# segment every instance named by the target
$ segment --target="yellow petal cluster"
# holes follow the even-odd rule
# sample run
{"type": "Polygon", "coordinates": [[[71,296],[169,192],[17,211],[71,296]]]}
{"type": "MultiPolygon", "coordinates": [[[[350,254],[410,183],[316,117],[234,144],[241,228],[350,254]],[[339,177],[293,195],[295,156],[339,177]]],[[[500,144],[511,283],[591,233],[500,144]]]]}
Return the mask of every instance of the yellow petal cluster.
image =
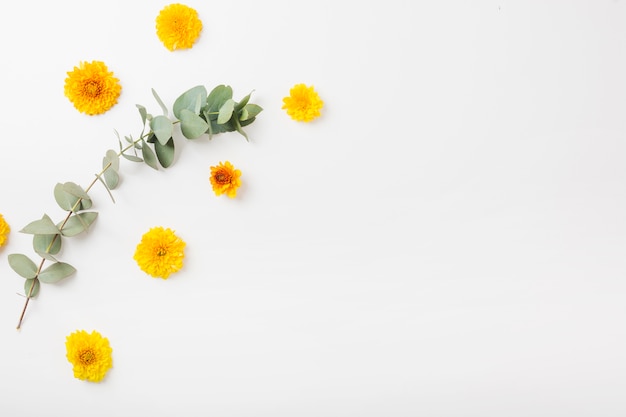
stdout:
{"type": "Polygon", "coordinates": [[[88,333],[83,330],[79,330],[72,333],[66,337],[66,356],[68,360],[73,366],[73,371],[75,378],[92,382],[100,382],[112,366],[112,349],[107,338],[103,337],[99,332],[95,331],[88,333]]]}
{"type": "Polygon", "coordinates": [[[121,93],[121,86],[119,83],[119,79],[115,77],[113,72],[109,71],[104,62],[100,61],[94,61],[90,62],[81,62],[78,67],[75,66],[73,70],[67,73],[68,77],[65,80],[64,93],[78,111],[90,115],[95,115],[104,113],[117,103],[117,100],[121,93]]]}
{"type": "Polygon", "coordinates": [[[302,84],[297,84],[290,89],[290,95],[283,98],[283,104],[282,109],[286,110],[288,115],[294,120],[298,121],[309,122],[320,116],[324,103],[320,98],[313,86],[307,86],[301,83],[302,84]]]}
{"type": "Polygon", "coordinates": [[[182,268],[186,243],[169,228],[164,228],[160,226],[152,228],[142,236],[140,243],[137,246],[133,257],[140,269],[155,278],[167,279],[171,273],[175,273],[182,268]]]}
{"type": "Polygon", "coordinates": [[[210,167],[211,173],[210,180],[214,193],[218,196],[225,194],[230,198],[236,197],[237,190],[241,185],[241,171],[233,166],[228,160],[224,162],[220,162],[219,165],[210,167]]]}
{"type": "Polygon", "coordinates": [[[2,214],[0,214],[0,247],[4,246],[6,243],[8,239],[8,235],[10,232],[10,227],[6,221],[5,220],[2,214]]]}
{"type": "Polygon", "coordinates": [[[196,10],[188,6],[179,3],[175,3],[166,6],[162,9],[156,19],[156,28],[157,36],[168,50],[172,51],[176,49],[187,49],[191,48],[198,38],[203,27],[202,22],[199,18],[196,10]]]}

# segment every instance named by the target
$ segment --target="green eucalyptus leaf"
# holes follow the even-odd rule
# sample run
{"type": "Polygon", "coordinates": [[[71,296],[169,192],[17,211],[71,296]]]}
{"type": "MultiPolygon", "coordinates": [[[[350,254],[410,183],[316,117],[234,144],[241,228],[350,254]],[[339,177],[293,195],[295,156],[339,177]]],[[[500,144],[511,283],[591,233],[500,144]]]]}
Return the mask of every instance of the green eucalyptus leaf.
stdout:
{"type": "Polygon", "coordinates": [[[251,92],[243,98],[240,102],[236,104],[235,108],[235,112],[238,113],[247,105],[251,96],[252,92],[251,92]]]}
{"type": "Polygon", "coordinates": [[[54,196],[57,203],[61,208],[67,211],[78,211],[90,208],[92,203],[88,195],[82,191],[80,187],[72,183],[64,183],[66,184],[57,183],[54,189],[54,196]],[[75,195],[78,193],[82,194],[88,198],[81,200],[80,196],[75,195]]]}
{"type": "Polygon", "coordinates": [[[217,119],[217,123],[219,124],[223,124],[230,120],[232,116],[234,109],[235,105],[235,101],[233,99],[229,99],[220,107],[219,112],[217,119]]]}
{"type": "Polygon", "coordinates": [[[181,125],[181,131],[187,139],[195,139],[199,137],[206,132],[208,128],[208,124],[198,115],[194,113],[187,109],[181,109],[179,118],[181,125]]]}
{"type": "Polygon", "coordinates": [[[51,265],[42,271],[40,273],[38,277],[41,282],[48,283],[55,283],[63,279],[68,277],[73,274],[77,270],[69,264],[62,262],[58,262],[51,265]]]}
{"type": "Polygon", "coordinates": [[[240,117],[241,122],[242,121],[254,118],[255,117],[263,110],[262,107],[259,106],[255,104],[247,104],[243,107],[242,111],[246,113],[246,117],[240,117]]]}
{"type": "Polygon", "coordinates": [[[157,159],[154,153],[154,152],[145,141],[142,144],[142,154],[144,162],[153,169],[158,170],[157,159]]]}
{"type": "Polygon", "coordinates": [[[85,192],[83,188],[76,184],[72,182],[67,182],[63,184],[63,189],[68,193],[75,196],[83,199],[84,200],[88,200],[90,199],[89,195],[85,192]]]}
{"type": "Polygon", "coordinates": [[[104,171],[103,175],[105,183],[105,184],[109,190],[115,189],[119,184],[119,178],[120,180],[119,173],[115,170],[111,169],[107,169],[109,170],[104,171]]]}
{"type": "Polygon", "coordinates": [[[128,160],[134,162],[143,162],[143,159],[134,155],[122,154],[123,157],[128,160]]]}
{"type": "Polygon", "coordinates": [[[11,268],[18,274],[24,278],[29,279],[35,278],[37,275],[37,271],[38,269],[35,263],[29,258],[25,255],[21,254],[9,254],[8,257],[8,261],[11,268]]]}
{"type": "Polygon", "coordinates": [[[159,142],[155,142],[155,150],[157,158],[160,164],[165,168],[167,168],[173,163],[175,154],[175,147],[173,139],[170,139],[164,146],[159,142]]]}
{"type": "Polygon", "coordinates": [[[164,146],[172,136],[173,130],[173,125],[170,119],[164,116],[157,116],[152,119],[150,123],[150,127],[159,142],[164,146]]]}
{"type": "Polygon", "coordinates": [[[147,118],[147,111],[145,107],[141,105],[137,104],[136,105],[136,106],[138,109],[142,119],[142,124],[145,125],[147,118]]]}
{"type": "Polygon", "coordinates": [[[232,99],[233,94],[231,86],[217,85],[210,93],[206,100],[208,112],[217,112],[227,100],[232,99]]]}
{"type": "Polygon", "coordinates": [[[37,296],[39,292],[40,288],[40,284],[39,279],[36,278],[32,279],[27,279],[24,284],[24,290],[25,294],[28,298],[32,298],[37,296]]]}
{"type": "Polygon", "coordinates": [[[235,127],[236,131],[242,135],[247,140],[245,141],[249,141],[247,134],[244,132],[242,128],[238,118],[233,118],[233,124],[235,127]]]}
{"type": "Polygon", "coordinates": [[[67,221],[61,230],[62,235],[67,237],[71,237],[81,233],[89,228],[92,223],[96,220],[98,213],[93,211],[91,212],[83,212],[72,215],[67,221]]]}
{"type": "Polygon", "coordinates": [[[164,116],[168,116],[168,112],[167,108],[157,93],[154,89],[151,89],[153,95],[155,99],[161,108],[164,116]]]}
{"type": "Polygon", "coordinates": [[[201,103],[206,101],[207,97],[207,91],[205,87],[201,85],[193,87],[185,92],[175,100],[173,107],[173,111],[176,118],[180,120],[181,118],[181,111],[184,109],[191,111],[196,114],[199,112],[196,109],[199,97],[201,103]]]}
{"type": "Polygon", "coordinates": [[[44,214],[42,219],[34,221],[25,226],[20,232],[30,234],[50,234],[52,235],[61,233],[57,227],[53,222],[48,215],[44,214]]]}
{"type": "Polygon", "coordinates": [[[61,249],[62,245],[62,235],[38,234],[33,235],[33,249],[39,254],[43,257],[43,253],[47,254],[54,255],[59,253],[61,249]]]}
{"type": "Polygon", "coordinates": [[[119,156],[114,150],[108,150],[103,160],[102,164],[103,166],[103,174],[106,185],[108,189],[114,189],[118,186],[119,182],[119,156]]]}

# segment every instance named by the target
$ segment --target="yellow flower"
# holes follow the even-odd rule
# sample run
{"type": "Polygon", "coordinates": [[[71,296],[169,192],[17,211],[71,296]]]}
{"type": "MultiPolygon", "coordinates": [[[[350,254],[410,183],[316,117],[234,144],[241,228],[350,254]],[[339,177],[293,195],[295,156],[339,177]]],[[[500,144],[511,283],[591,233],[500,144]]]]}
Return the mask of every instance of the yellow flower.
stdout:
{"type": "Polygon", "coordinates": [[[79,112],[91,115],[95,115],[104,113],[116,104],[121,92],[121,86],[118,80],[102,61],[92,61],[91,63],[85,62],[81,62],[79,67],[74,67],[73,71],[67,72],[64,89],[65,95],[79,112]]]}
{"type": "Polygon", "coordinates": [[[203,26],[196,10],[183,4],[175,3],[167,6],[162,9],[156,19],[156,28],[158,37],[168,50],[172,51],[176,49],[186,49],[191,48],[199,36],[203,26]]]}
{"type": "Polygon", "coordinates": [[[112,366],[112,348],[110,347],[108,339],[103,337],[99,332],[93,330],[90,334],[83,330],[72,332],[67,338],[66,336],[66,348],[67,352],[66,356],[68,360],[73,366],[73,370],[75,378],[95,382],[101,381],[112,366]]]}
{"type": "Polygon", "coordinates": [[[142,270],[153,277],[158,278],[167,279],[171,273],[179,271],[183,267],[184,250],[186,243],[180,238],[169,228],[166,229],[160,226],[152,228],[142,236],[141,241],[136,248],[134,259],[142,270]]]}
{"type": "Polygon", "coordinates": [[[218,166],[211,166],[211,175],[210,180],[214,193],[218,196],[224,194],[233,199],[236,195],[237,188],[242,184],[240,179],[241,173],[240,169],[235,169],[233,165],[228,161],[223,163],[221,161],[218,166]]]}
{"type": "Polygon", "coordinates": [[[324,104],[315,90],[313,86],[308,87],[304,84],[298,84],[290,89],[290,96],[283,98],[283,104],[282,109],[286,109],[287,113],[293,120],[300,121],[309,122],[320,116],[320,111],[324,104]]]}
{"type": "Polygon", "coordinates": [[[7,241],[7,237],[10,232],[10,227],[6,221],[5,220],[2,214],[0,214],[0,247],[4,246],[5,245],[7,241]]]}

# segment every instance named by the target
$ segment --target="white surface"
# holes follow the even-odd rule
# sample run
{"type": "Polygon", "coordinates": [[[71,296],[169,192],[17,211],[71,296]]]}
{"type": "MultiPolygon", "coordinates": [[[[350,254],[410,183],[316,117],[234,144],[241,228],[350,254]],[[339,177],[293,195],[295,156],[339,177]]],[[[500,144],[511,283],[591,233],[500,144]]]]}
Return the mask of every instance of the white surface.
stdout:
{"type": "Polygon", "coordinates": [[[3,119],[0,211],[13,228],[9,245],[0,249],[0,415],[13,416],[380,416],[626,416],[626,219],[626,2],[617,0],[386,2],[288,1],[186,2],[197,10],[205,26],[199,41],[190,51],[167,52],[155,35],[154,18],[167,1],[99,1],[11,2],[0,29],[3,42],[0,112],[3,119]],[[164,172],[122,161],[123,181],[112,204],[101,186],[92,192],[100,217],[88,235],[68,240],[62,258],[79,272],[59,285],[46,285],[27,311],[22,331],[14,330],[23,304],[21,279],[9,268],[6,258],[12,252],[31,254],[30,237],[17,231],[43,214],[60,219],[51,191],[57,182],[73,181],[86,186],[100,166],[105,151],[118,145],[113,132],[137,135],[141,126],[135,103],[160,113],[149,89],[155,88],[169,107],[180,93],[199,83],[211,88],[221,83],[232,85],[236,99],[254,90],[252,100],[266,109],[248,130],[250,144],[235,133],[180,144],[175,165],[164,172]],[[103,60],[122,82],[120,102],[103,116],[79,115],[62,93],[65,76],[79,61],[103,60]],[[131,258],[141,235],[156,224],[173,228],[188,243],[184,269],[167,281],[148,278],[131,258]],[[75,379],[65,356],[64,337],[76,329],[99,330],[112,343],[114,366],[102,384],[92,384],[75,379]],[[280,107],[292,84],[314,85],[326,103],[321,119],[309,124],[293,122],[280,107]],[[244,183],[236,199],[217,198],[209,188],[209,166],[228,159],[242,170],[244,183]]]}

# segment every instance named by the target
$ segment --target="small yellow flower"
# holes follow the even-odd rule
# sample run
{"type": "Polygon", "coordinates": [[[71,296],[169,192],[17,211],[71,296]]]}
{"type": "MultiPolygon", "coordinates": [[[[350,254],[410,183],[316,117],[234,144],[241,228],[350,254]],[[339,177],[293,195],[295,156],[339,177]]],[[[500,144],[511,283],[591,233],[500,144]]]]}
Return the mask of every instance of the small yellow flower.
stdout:
{"type": "Polygon", "coordinates": [[[68,360],[73,366],[73,370],[75,378],[95,382],[100,382],[105,376],[107,372],[112,366],[112,348],[110,347],[108,339],[103,337],[99,332],[93,330],[90,334],[83,330],[72,332],[67,338],[66,336],[66,356],[68,360]]]}
{"type": "Polygon", "coordinates": [[[81,62],[79,67],[74,67],[73,71],[67,72],[68,77],[65,80],[64,93],[78,111],[90,115],[95,115],[104,113],[116,104],[121,92],[121,86],[118,80],[102,61],[92,61],[91,63],[87,62],[81,62]]]}
{"type": "Polygon", "coordinates": [[[287,113],[293,120],[300,121],[309,122],[320,116],[320,112],[324,104],[315,90],[313,86],[308,87],[304,84],[298,84],[290,89],[290,95],[283,98],[283,104],[282,109],[286,109],[287,113]]]}
{"type": "Polygon", "coordinates": [[[171,273],[175,273],[181,269],[183,265],[184,251],[186,243],[180,238],[169,228],[166,229],[160,226],[152,228],[142,236],[141,241],[136,248],[134,259],[142,270],[153,277],[158,278],[167,279],[171,273]]]}
{"type": "Polygon", "coordinates": [[[191,48],[199,36],[203,26],[196,10],[183,4],[175,3],[167,6],[162,9],[156,19],[156,28],[158,37],[168,50],[172,51],[176,49],[187,49],[191,48]]]}
{"type": "Polygon", "coordinates": [[[210,166],[211,172],[210,180],[214,193],[218,196],[225,194],[230,198],[234,198],[236,195],[237,188],[241,186],[241,171],[235,168],[228,160],[223,163],[221,161],[218,166],[210,166]]]}
{"type": "Polygon", "coordinates": [[[2,214],[0,214],[0,247],[4,246],[6,243],[8,239],[8,235],[10,232],[10,227],[6,221],[5,220],[2,214]]]}

